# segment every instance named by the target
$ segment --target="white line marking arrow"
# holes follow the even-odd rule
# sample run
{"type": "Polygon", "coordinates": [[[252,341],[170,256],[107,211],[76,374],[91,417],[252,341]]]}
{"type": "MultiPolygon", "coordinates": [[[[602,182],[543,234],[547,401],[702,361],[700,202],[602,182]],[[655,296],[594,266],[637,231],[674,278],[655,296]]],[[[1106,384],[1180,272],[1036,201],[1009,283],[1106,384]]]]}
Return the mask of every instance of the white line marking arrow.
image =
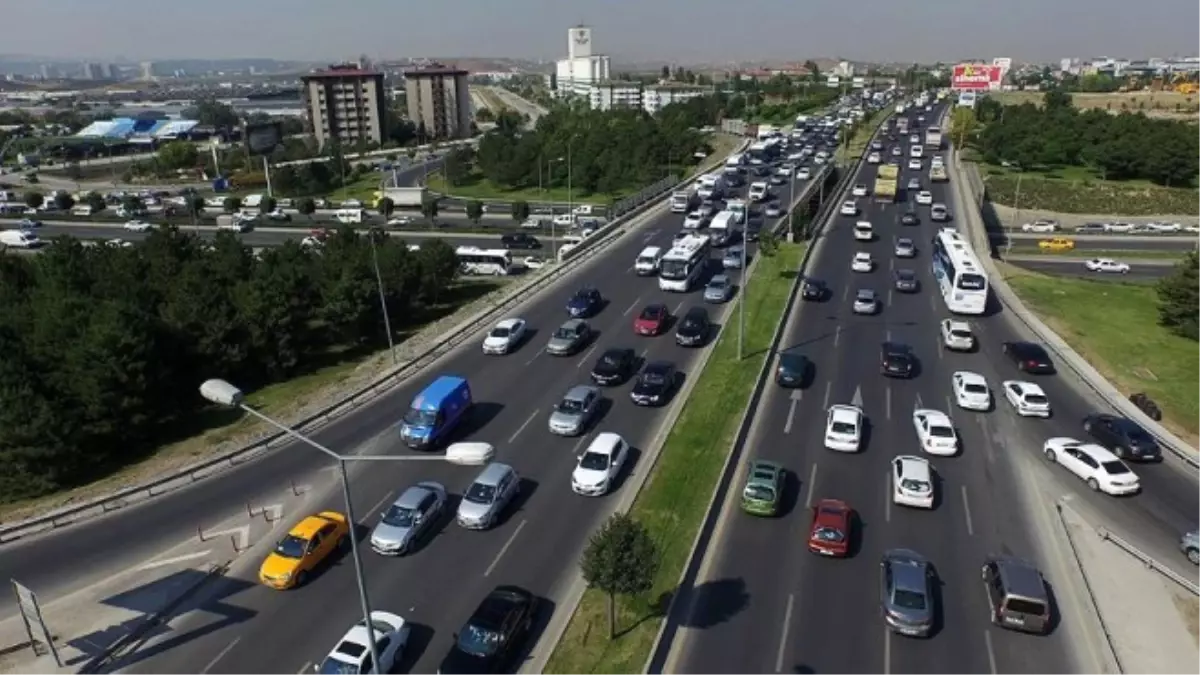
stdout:
{"type": "Polygon", "coordinates": [[[861,386],[858,386],[855,391],[851,401],[851,405],[861,409],[863,405],[863,400],[861,392],[861,386]]]}
{"type": "Polygon", "coordinates": [[[248,524],[235,528],[231,528],[212,532],[204,531],[204,537],[206,541],[227,536],[232,536],[237,553],[243,551],[249,547],[250,531],[250,525],[248,524]]]}
{"type": "Polygon", "coordinates": [[[197,552],[149,562],[137,568],[138,571],[143,571],[206,557],[211,553],[210,549],[197,552]]]}
{"type": "Polygon", "coordinates": [[[784,428],[784,433],[789,434],[792,428],[797,405],[797,403],[802,399],[802,392],[798,389],[793,389],[790,398],[790,405],[784,428]]]}

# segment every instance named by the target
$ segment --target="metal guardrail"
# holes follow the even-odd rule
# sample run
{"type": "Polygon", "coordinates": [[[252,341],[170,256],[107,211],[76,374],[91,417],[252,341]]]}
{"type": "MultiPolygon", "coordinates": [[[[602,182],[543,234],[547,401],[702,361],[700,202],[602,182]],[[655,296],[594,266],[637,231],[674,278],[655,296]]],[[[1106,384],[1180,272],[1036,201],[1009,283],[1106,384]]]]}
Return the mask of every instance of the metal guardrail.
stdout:
{"type": "Polygon", "coordinates": [[[1151,569],[1174,582],[1196,596],[1200,596],[1200,586],[1190,580],[1183,577],[1127,541],[1103,527],[1095,527],[1096,534],[1105,541],[1113,544],[1126,553],[1136,558],[1144,564],[1147,568],[1151,569]]]}
{"type": "MultiPolygon", "coordinates": [[[[497,315],[525,301],[531,293],[558,280],[574,270],[576,261],[582,262],[599,254],[620,236],[619,229],[649,209],[653,200],[647,200],[625,213],[629,217],[614,220],[599,229],[542,274],[508,292],[503,300],[461,323],[436,345],[337,402],[291,425],[296,429],[308,431],[357,409],[360,405],[393,388],[413,373],[452,351],[480,330],[497,315]]],[[[286,433],[272,433],[238,449],[201,461],[169,474],[92,499],[10,524],[0,524],[0,544],[103,515],[189,485],[194,482],[254,459],[263,453],[291,442],[286,433]]],[[[683,186],[691,183],[712,167],[708,165],[677,185],[683,186]]]]}

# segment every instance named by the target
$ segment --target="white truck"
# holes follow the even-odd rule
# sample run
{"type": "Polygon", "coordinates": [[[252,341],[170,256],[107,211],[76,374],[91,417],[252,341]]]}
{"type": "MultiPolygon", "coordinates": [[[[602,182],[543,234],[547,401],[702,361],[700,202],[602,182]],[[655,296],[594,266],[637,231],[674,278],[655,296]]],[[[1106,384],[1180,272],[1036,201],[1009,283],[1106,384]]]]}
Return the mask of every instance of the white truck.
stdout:
{"type": "Polygon", "coordinates": [[[21,248],[27,249],[41,246],[43,242],[39,239],[37,235],[31,232],[13,229],[0,231],[0,248],[4,247],[21,248]]]}
{"type": "Polygon", "coordinates": [[[696,206],[697,199],[697,195],[695,187],[690,187],[683,190],[679,190],[672,193],[670,204],[670,212],[679,214],[686,213],[696,206]]]}
{"type": "Polygon", "coordinates": [[[931,126],[926,129],[924,141],[924,145],[928,148],[936,150],[941,148],[943,139],[942,133],[940,127],[935,126],[931,126]]]}
{"type": "Polygon", "coordinates": [[[733,240],[734,235],[738,230],[737,221],[737,217],[732,211],[721,211],[714,217],[709,226],[708,232],[711,244],[715,246],[722,246],[733,240]]]}
{"type": "Polygon", "coordinates": [[[711,173],[703,176],[699,179],[697,191],[698,196],[702,199],[718,198],[722,195],[725,188],[725,182],[723,174],[719,173],[711,173]]]}
{"type": "Polygon", "coordinates": [[[769,186],[767,182],[761,181],[751,182],[748,193],[748,196],[751,201],[758,202],[766,200],[769,195],[769,186]]]}

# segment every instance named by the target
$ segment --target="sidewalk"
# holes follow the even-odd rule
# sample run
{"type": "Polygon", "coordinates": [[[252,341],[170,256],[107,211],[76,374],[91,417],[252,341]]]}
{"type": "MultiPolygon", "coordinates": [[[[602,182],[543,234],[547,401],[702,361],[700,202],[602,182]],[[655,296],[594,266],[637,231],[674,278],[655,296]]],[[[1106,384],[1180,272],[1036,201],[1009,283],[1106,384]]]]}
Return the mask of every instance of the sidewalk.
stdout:
{"type": "Polygon", "coordinates": [[[1068,502],[1060,512],[1078,560],[1122,669],[1126,673],[1196,673],[1200,652],[1200,604],[1195,596],[1112,543],[1104,540],[1093,525],[1068,502]]]}

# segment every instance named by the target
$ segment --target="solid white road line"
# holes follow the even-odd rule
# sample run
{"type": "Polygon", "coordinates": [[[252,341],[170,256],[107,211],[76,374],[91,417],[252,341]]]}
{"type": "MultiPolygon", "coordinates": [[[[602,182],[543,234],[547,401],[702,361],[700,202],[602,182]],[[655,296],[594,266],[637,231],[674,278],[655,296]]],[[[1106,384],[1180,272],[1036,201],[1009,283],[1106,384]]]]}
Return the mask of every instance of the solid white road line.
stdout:
{"type": "Polygon", "coordinates": [[[510,436],[508,443],[510,444],[514,443],[516,439],[526,428],[540,413],[542,411],[536,410],[531,413],[531,414],[527,420],[510,436]]]}
{"type": "Polygon", "coordinates": [[[892,304],[893,300],[893,289],[889,289],[886,303],[889,308],[892,304]]]}
{"type": "Polygon", "coordinates": [[[537,350],[530,359],[525,362],[525,366],[529,366],[543,353],[545,348],[543,347],[537,350]]]}
{"type": "Polygon", "coordinates": [[[886,625],[884,628],[885,633],[884,648],[884,656],[883,671],[884,675],[890,674],[891,646],[891,638],[892,632],[886,625]]]}
{"type": "Polygon", "coordinates": [[[188,561],[205,557],[211,553],[211,549],[200,551],[160,560],[150,561],[136,568],[139,572],[188,561]]]}
{"type": "Polygon", "coordinates": [[[885,419],[890,420],[891,418],[891,393],[890,384],[885,386],[885,419]]]}
{"type": "Polygon", "coordinates": [[[202,674],[206,674],[225,656],[231,651],[233,647],[237,645],[240,640],[240,636],[236,637],[223,649],[199,672],[202,674]]]}
{"type": "Polygon", "coordinates": [[[946,414],[951,417],[952,422],[954,417],[953,413],[955,408],[954,403],[950,396],[946,394],[945,398],[946,406],[946,414]]]}
{"type": "Polygon", "coordinates": [[[790,625],[794,604],[794,595],[789,594],[786,606],[779,646],[777,652],[776,666],[775,671],[779,673],[783,672],[783,664],[786,651],[786,647],[789,641],[790,625]]]}
{"type": "Polygon", "coordinates": [[[825,390],[822,409],[826,411],[828,410],[831,391],[832,381],[827,381],[827,384],[825,390]]]}
{"type": "Polygon", "coordinates": [[[886,493],[885,498],[885,522],[890,522],[891,509],[893,502],[893,492],[891,483],[892,477],[890,472],[885,475],[885,489],[886,493]]]}
{"type": "Polygon", "coordinates": [[[814,494],[815,483],[817,474],[818,465],[815,462],[812,466],[810,473],[805,503],[807,508],[811,508],[814,494]]]}
{"type": "Polygon", "coordinates": [[[985,644],[991,673],[995,674],[998,673],[994,651],[990,635],[990,631],[984,630],[985,640],[985,644]]]}
{"type": "Polygon", "coordinates": [[[945,355],[945,346],[939,330],[939,332],[936,337],[937,345],[937,354],[939,359],[943,359],[945,355]]]}
{"type": "Polygon", "coordinates": [[[889,328],[885,331],[885,341],[890,342],[892,339],[892,334],[889,328]]]}
{"type": "Polygon", "coordinates": [[[849,289],[850,291],[849,285],[848,285],[844,287],[842,302],[843,301],[844,302],[848,299],[849,289]]]}
{"type": "Polygon", "coordinates": [[[834,338],[833,345],[835,349],[837,348],[840,340],[841,330],[841,324],[838,324],[835,328],[835,333],[834,338]]]}
{"type": "Polygon", "coordinates": [[[363,521],[369,518],[391,498],[395,491],[389,491],[370,509],[362,516],[363,521]]]}
{"type": "Polygon", "coordinates": [[[686,303],[686,301],[681,301],[672,311],[672,316],[678,316],[686,303]]]}
{"type": "Polygon", "coordinates": [[[641,298],[639,297],[623,312],[622,316],[627,316],[641,303],[641,298]]]}
{"type": "Polygon", "coordinates": [[[923,408],[923,402],[919,392],[917,392],[915,398],[915,408],[923,408]]]}
{"type": "Polygon", "coordinates": [[[966,485],[961,486],[962,499],[963,503],[967,529],[969,535],[973,536],[973,526],[966,485]]]}
{"type": "Polygon", "coordinates": [[[596,343],[586,352],[580,360],[576,367],[580,368],[589,361],[589,359],[599,346],[599,343],[596,343]]]}
{"type": "Polygon", "coordinates": [[[484,572],[484,576],[488,577],[515,540],[526,524],[527,520],[522,520],[509,538],[502,547],[492,562],[484,572]]]}
{"type": "Polygon", "coordinates": [[[297,675],[303,675],[311,672],[312,662],[305,662],[305,664],[297,671],[297,675]]]}
{"type": "Polygon", "coordinates": [[[937,312],[938,309],[936,301],[934,297],[934,294],[930,293],[931,294],[927,294],[933,311],[937,312]]]}

